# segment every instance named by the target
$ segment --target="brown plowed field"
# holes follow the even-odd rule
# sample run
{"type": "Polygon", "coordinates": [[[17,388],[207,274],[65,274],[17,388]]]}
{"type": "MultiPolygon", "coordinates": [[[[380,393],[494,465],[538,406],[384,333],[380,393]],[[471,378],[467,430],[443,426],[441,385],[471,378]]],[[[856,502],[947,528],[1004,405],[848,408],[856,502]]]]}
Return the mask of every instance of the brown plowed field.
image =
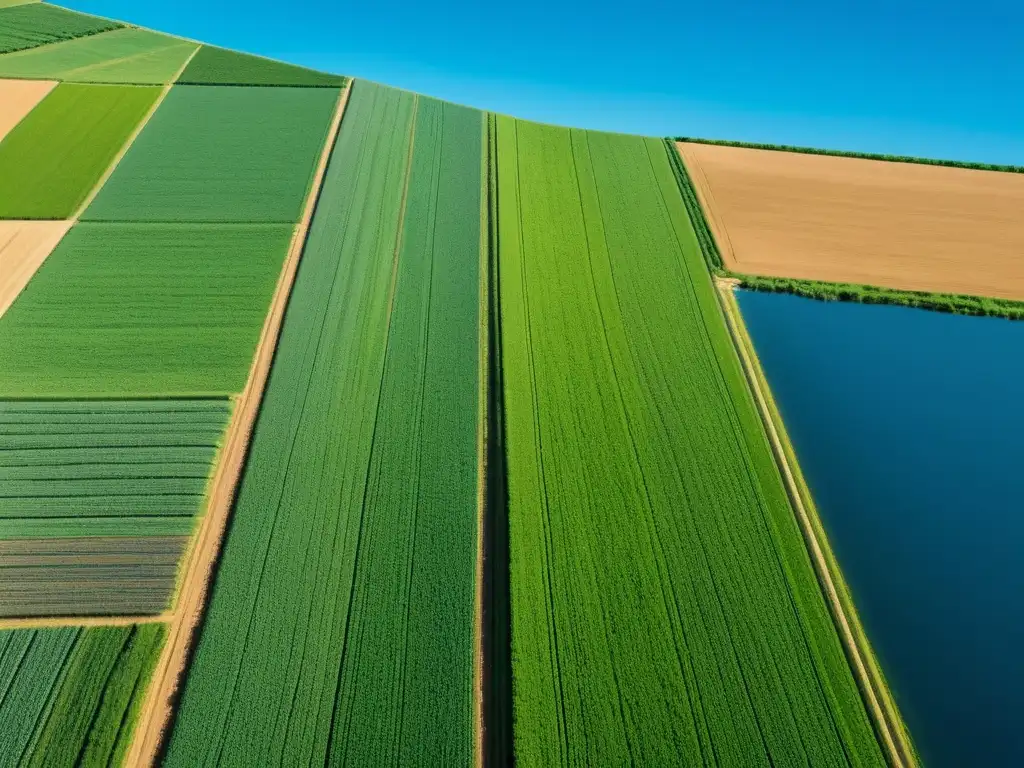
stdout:
{"type": "Polygon", "coordinates": [[[709,221],[727,268],[739,273],[875,285],[893,288],[1024,299],[1024,175],[883,161],[680,142],[679,147],[709,221]]]}
{"type": "Polygon", "coordinates": [[[57,85],[57,81],[41,81],[0,79],[0,141],[57,85]]]}
{"type": "Polygon", "coordinates": [[[0,221],[0,316],[2,316],[71,226],[70,221],[0,221]]]}

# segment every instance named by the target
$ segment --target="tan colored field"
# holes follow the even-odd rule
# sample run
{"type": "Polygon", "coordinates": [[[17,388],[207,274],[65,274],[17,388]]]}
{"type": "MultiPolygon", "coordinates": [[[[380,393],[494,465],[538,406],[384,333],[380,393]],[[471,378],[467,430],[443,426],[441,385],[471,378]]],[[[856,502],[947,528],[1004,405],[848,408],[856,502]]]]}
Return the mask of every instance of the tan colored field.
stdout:
{"type": "Polygon", "coordinates": [[[866,284],[894,288],[1024,299],[1024,174],[1018,174],[700,144],[679,143],[679,149],[694,182],[727,268],[739,273],[866,284]]]}
{"type": "Polygon", "coordinates": [[[54,81],[43,81],[0,79],[0,141],[58,84],[54,81]]]}
{"type": "Polygon", "coordinates": [[[24,288],[39,267],[56,246],[71,226],[71,221],[0,221],[0,316],[2,316],[24,288]]]}

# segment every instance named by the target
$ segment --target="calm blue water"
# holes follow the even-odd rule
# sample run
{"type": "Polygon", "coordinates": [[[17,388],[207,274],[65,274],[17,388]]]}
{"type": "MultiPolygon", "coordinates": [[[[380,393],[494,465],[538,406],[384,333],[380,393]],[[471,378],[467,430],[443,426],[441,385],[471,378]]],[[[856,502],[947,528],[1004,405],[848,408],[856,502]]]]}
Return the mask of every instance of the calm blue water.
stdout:
{"type": "Polygon", "coordinates": [[[786,295],[740,291],[740,306],[858,609],[926,766],[1024,766],[1024,322],[954,316],[905,308],[815,301],[786,295]]]}

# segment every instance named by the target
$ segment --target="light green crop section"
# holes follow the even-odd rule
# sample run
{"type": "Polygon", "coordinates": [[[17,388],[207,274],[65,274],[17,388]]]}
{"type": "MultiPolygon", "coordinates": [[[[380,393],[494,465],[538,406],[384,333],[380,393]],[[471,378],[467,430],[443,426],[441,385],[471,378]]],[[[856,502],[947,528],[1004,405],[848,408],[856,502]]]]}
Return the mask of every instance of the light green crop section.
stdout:
{"type": "Polygon", "coordinates": [[[237,394],[244,387],[259,336],[293,231],[292,225],[185,225],[80,223],[72,228],[0,320],[0,397],[179,396],[237,394]]]}
{"type": "Polygon", "coordinates": [[[186,684],[165,765],[471,765],[473,758],[473,597],[476,527],[476,447],[482,114],[358,81],[354,86],[291,299],[202,636],[186,684]]]}
{"type": "Polygon", "coordinates": [[[95,766],[119,765],[130,741],[136,717],[166,633],[162,624],[121,627],[34,629],[0,631],[0,765],[42,767],[73,765],[95,766]]]}
{"type": "Polygon", "coordinates": [[[68,219],[87,197],[159,95],[159,88],[70,84],[66,83],[58,86],[0,141],[0,219],[68,219]]]}
{"type": "Polygon", "coordinates": [[[52,79],[76,82],[140,84],[164,84],[172,81],[198,45],[162,34],[134,28],[123,28],[88,37],[58,43],[40,48],[0,55],[0,77],[38,79],[52,79]]]}
{"type": "Polygon", "coordinates": [[[193,222],[298,222],[339,94],[335,88],[204,87],[175,85],[83,216],[83,220],[104,221],[193,222]]]}
{"type": "Polygon", "coordinates": [[[121,23],[87,15],[44,3],[12,4],[0,5],[0,54],[91,35],[121,27],[121,23]]]}
{"type": "Polygon", "coordinates": [[[511,537],[512,637],[516,754],[518,765],[885,765],[817,582],[727,331],[661,141],[556,128],[497,118],[498,233],[511,537]]]}

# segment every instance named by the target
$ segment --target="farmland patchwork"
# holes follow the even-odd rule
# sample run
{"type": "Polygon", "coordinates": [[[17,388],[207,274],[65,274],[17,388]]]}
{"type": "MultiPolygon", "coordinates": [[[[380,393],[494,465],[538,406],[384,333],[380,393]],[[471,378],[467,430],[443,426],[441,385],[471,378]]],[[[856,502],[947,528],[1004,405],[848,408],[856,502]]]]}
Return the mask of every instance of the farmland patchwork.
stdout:
{"type": "Polygon", "coordinates": [[[60,41],[83,37],[122,27],[120,23],[68,10],[44,3],[35,3],[4,8],[0,6],[0,54],[31,48],[60,41]]]}

